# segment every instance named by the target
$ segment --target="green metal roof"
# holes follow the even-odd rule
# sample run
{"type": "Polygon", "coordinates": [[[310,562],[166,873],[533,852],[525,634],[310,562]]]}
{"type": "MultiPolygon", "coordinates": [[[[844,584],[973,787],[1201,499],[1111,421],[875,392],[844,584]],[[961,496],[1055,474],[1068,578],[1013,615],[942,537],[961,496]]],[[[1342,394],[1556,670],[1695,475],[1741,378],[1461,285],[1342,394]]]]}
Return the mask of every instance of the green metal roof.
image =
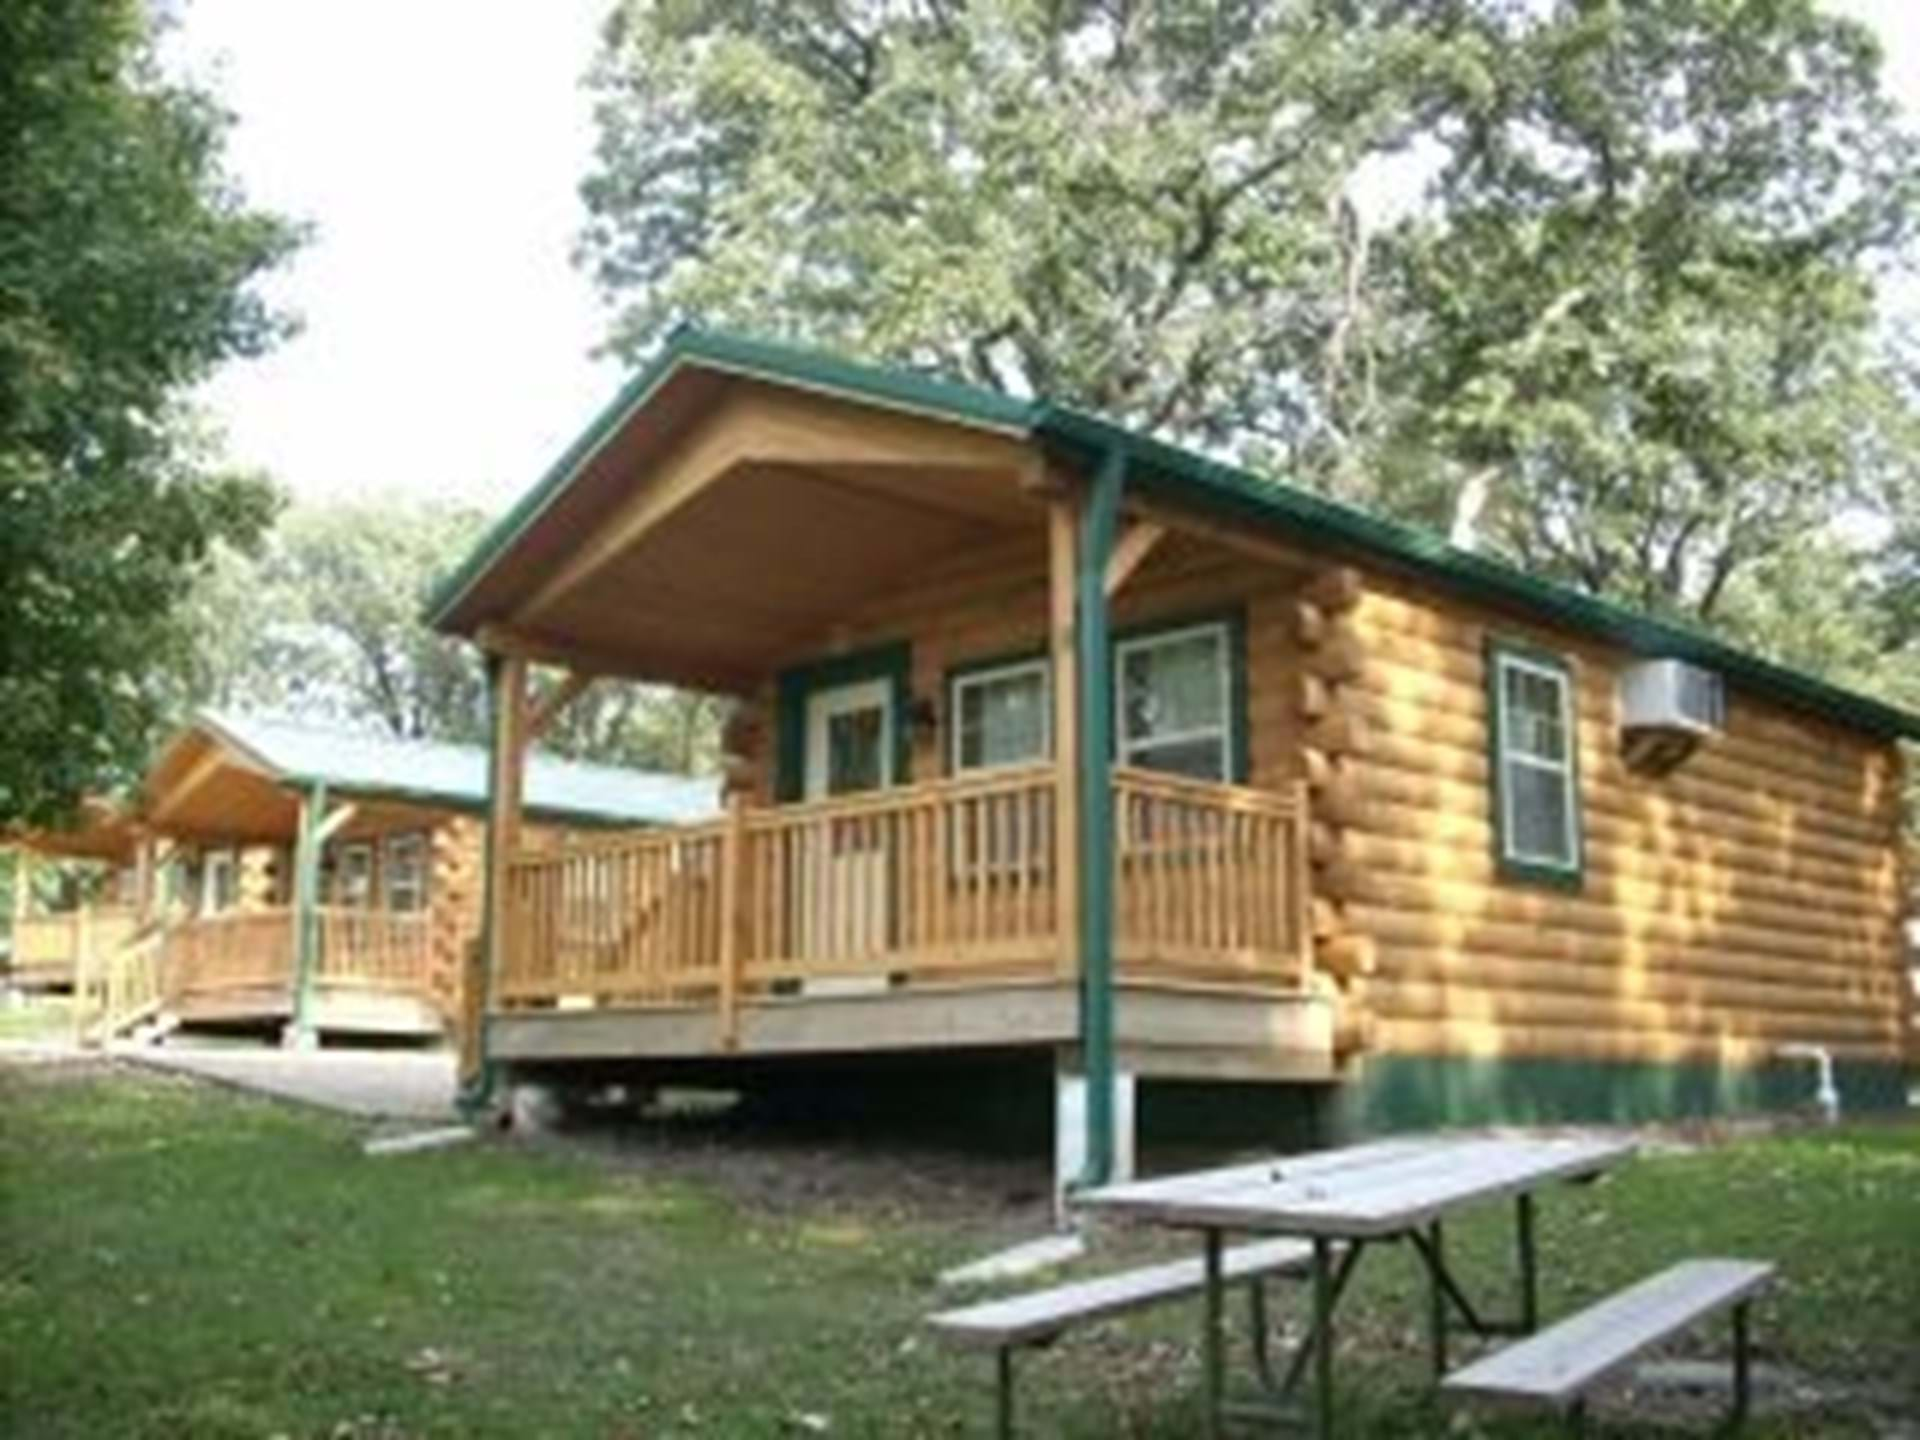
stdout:
{"type": "MultiPolygon", "coordinates": [[[[276,778],[291,785],[323,782],[336,792],[477,812],[487,806],[486,752],[481,747],[352,733],[270,718],[205,712],[195,722],[255,761],[276,778]]],[[[525,781],[525,806],[530,815],[595,825],[693,824],[719,814],[718,781],[569,761],[536,754],[529,757],[525,781]]]]}
{"type": "Polygon", "coordinates": [[[1340,546],[1419,575],[1472,598],[1531,611],[1541,619],[1598,636],[1640,656],[1680,658],[1715,669],[1735,684],[1877,735],[1920,739],[1920,716],[1747,652],[1699,632],[1528,573],[1496,558],[1458,548],[1431,531],[1403,524],[1151,438],[1068,406],[1014,397],[901,369],[864,364],[815,350],[723,332],[682,327],[671,336],[658,356],[626,387],[430,598],[427,618],[436,625],[675,371],[691,366],[923,413],[960,423],[1020,434],[1082,460],[1119,450],[1128,461],[1128,483],[1253,527],[1277,529],[1320,545],[1340,546]]]}

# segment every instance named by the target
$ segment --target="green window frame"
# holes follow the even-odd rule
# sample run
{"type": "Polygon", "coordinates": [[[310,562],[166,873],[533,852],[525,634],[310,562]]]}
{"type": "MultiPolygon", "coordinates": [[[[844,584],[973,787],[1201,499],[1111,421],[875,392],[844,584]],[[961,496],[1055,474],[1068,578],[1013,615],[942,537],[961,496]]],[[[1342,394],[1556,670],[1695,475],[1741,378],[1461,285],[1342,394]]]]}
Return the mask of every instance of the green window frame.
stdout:
{"type": "Polygon", "coordinates": [[[1578,753],[1579,747],[1576,678],[1572,665],[1561,655],[1504,639],[1490,638],[1486,648],[1489,765],[1495,861],[1503,877],[1575,889],[1583,882],[1584,846],[1578,753]],[[1558,839],[1540,843],[1540,826],[1523,821],[1519,807],[1546,797],[1558,797],[1558,839]]]}

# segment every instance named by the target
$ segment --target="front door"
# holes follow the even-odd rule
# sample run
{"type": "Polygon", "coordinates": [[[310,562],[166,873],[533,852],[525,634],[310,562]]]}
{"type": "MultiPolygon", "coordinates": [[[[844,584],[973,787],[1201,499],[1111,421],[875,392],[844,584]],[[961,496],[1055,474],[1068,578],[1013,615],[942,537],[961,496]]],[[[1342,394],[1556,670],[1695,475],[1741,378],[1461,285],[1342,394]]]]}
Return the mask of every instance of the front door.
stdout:
{"type": "MultiPolygon", "coordinates": [[[[884,950],[889,930],[888,857],[881,839],[883,827],[857,817],[846,817],[815,830],[807,848],[808,874],[802,887],[803,931],[807,957],[828,960],[854,959],[884,950]]],[[[883,788],[893,784],[896,742],[892,684],[886,679],[874,679],[817,691],[808,698],[805,794],[809,801],[829,800],[883,788]]]]}

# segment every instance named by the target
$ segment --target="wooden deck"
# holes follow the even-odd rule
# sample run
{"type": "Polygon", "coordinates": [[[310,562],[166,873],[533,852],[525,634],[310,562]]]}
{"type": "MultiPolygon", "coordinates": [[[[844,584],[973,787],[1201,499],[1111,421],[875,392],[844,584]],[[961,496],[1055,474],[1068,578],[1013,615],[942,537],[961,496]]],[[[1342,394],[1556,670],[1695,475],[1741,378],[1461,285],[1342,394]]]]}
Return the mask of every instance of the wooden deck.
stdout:
{"type": "MultiPolygon", "coordinates": [[[[735,812],[712,825],[628,834],[510,859],[505,940],[488,1027],[490,1053],[513,1060],[816,1053],[1076,1042],[1079,1023],[1072,913],[1063,909],[1055,839],[1056,771],[1039,766],[902,787],[841,800],[735,812]]],[[[1137,1069],[1326,1079],[1332,1064],[1332,1006],[1313,986],[1304,796],[1208,783],[1116,769],[1116,978],[1124,996],[1119,1040],[1137,1069]]]]}
{"type": "MultiPolygon", "coordinates": [[[[83,1034],[166,1015],[185,1023],[276,1026],[296,1017],[294,912],[291,908],[273,907],[186,918],[140,929],[130,911],[106,924],[98,912],[74,929],[88,945],[67,965],[81,1003],[83,1034]]],[[[320,906],[316,916],[321,938],[309,1017],[315,1029],[422,1036],[441,1033],[447,1018],[434,984],[431,925],[428,915],[320,906]]]]}
{"type": "Polygon", "coordinates": [[[70,988],[74,983],[78,961],[91,950],[110,951],[125,943],[136,928],[137,916],[131,907],[96,907],[16,917],[12,931],[12,951],[7,978],[16,987],[33,989],[70,988]]]}

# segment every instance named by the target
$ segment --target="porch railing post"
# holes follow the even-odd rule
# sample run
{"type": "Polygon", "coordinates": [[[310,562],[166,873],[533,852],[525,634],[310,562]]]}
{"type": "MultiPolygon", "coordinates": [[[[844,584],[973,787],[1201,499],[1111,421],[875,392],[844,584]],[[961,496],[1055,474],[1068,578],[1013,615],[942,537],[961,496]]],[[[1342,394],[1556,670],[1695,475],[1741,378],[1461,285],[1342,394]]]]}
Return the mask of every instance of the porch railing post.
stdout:
{"type": "Polygon", "coordinates": [[[727,799],[727,819],[720,846],[719,1018],[719,1048],[736,1049],[739,1039],[739,1008],[748,887],[744,883],[743,867],[746,859],[746,812],[744,795],[735,790],[727,799]]]}

